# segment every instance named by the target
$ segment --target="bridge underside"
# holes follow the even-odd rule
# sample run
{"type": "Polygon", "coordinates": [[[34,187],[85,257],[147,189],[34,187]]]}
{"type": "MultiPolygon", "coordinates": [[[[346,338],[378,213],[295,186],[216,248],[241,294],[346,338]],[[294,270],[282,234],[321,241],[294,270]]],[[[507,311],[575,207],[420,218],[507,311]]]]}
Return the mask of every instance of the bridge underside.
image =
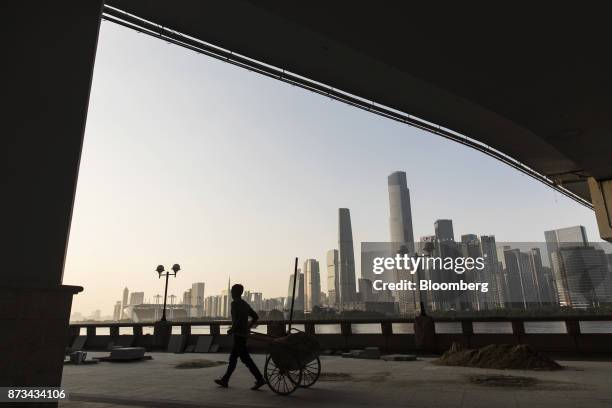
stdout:
{"type": "MultiPolygon", "coordinates": [[[[603,237],[612,238],[605,198],[612,198],[612,164],[609,159],[611,69],[607,54],[607,12],[591,10],[589,16],[557,4],[543,13],[530,6],[528,15],[501,9],[497,3],[489,9],[469,10],[446,5],[444,10],[424,10],[400,3],[319,2],[299,3],[226,0],[221,2],[138,0],[109,0],[107,4],[183,33],[403,113],[413,115],[484,143],[567,188],[586,203],[594,203],[603,237]]],[[[0,319],[0,385],[60,385],[71,298],[81,288],[62,286],[62,276],[83,138],[102,3],[98,0],[85,2],[9,2],[5,15],[9,15],[6,100],[10,101],[4,135],[1,139],[4,202],[2,247],[12,262],[0,285],[2,304],[0,319]]]]}
{"type": "Polygon", "coordinates": [[[420,118],[474,139],[515,159],[571,192],[588,204],[592,202],[587,179],[606,180],[612,178],[612,162],[610,158],[612,120],[611,77],[612,65],[605,52],[608,38],[604,13],[585,12],[556,5],[554,9],[504,10],[497,6],[486,9],[470,10],[463,5],[445,5],[445,10],[417,7],[412,3],[394,2],[377,8],[373,2],[261,2],[237,0],[218,2],[185,1],[180,3],[155,0],[109,0],[106,4],[165,27],[410,115],[420,118]]]}

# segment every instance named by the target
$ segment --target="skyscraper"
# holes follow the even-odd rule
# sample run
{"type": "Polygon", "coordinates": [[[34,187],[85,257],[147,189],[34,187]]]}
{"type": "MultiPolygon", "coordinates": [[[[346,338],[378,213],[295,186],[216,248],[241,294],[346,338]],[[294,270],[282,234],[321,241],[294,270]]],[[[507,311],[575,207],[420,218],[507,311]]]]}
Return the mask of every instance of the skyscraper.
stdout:
{"type": "Polygon", "coordinates": [[[561,249],[566,248],[587,247],[588,243],[585,226],[573,226],[544,232],[547,250],[553,277],[557,291],[557,297],[561,305],[568,305],[569,299],[566,271],[562,270],[563,263],[561,260],[562,257],[558,253],[561,249]],[[556,262],[553,261],[556,256],[556,262]]]}
{"type": "MultiPolygon", "coordinates": [[[[474,260],[483,256],[480,242],[476,234],[465,234],[461,236],[461,248],[464,257],[474,259],[474,260]]],[[[461,309],[482,310],[486,309],[485,302],[484,293],[477,291],[466,291],[461,296],[461,309]]],[[[464,273],[462,279],[467,282],[485,282],[480,270],[474,269],[464,273]]]]}
{"type": "Polygon", "coordinates": [[[561,306],[565,306],[582,309],[595,307],[612,302],[612,278],[608,269],[606,256],[603,250],[588,246],[581,246],[569,247],[563,246],[552,254],[552,268],[558,271],[557,286],[561,306]]]}
{"type": "Polygon", "coordinates": [[[547,249],[550,254],[562,247],[588,246],[588,243],[585,226],[574,226],[546,231],[544,232],[547,245],[547,249]]]}
{"type": "Polygon", "coordinates": [[[534,274],[534,281],[536,288],[537,299],[540,306],[552,304],[555,297],[552,285],[553,281],[552,277],[546,275],[543,267],[540,248],[536,247],[530,249],[528,253],[530,258],[530,262],[531,268],[534,274]]]}
{"type": "Polygon", "coordinates": [[[309,312],[312,311],[314,306],[320,306],[320,296],[321,288],[320,281],[319,262],[314,259],[307,259],[304,264],[304,278],[305,300],[304,310],[309,312]]]}
{"type": "Polygon", "coordinates": [[[197,282],[192,284],[190,296],[191,304],[191,316],[198,317],[202,317],[204,314],[205,282],[197,282]]]}
{"type": "Polygon", "coordinates": [[[507,295],[508,293],[507,305],[512,308],[527,309],[538,303],[538,299],[535,282],[535,277],[530,260],[530,255],[517,249],[506,249],[504,253],[506,269],[507,295]]]}
{"type": "MultiPolygon", "coordinates": [[[[435,251],[435,255],[443,258],[451,258],[455,259],[462,256],[461,246],[455,242],[453,228],[452,220],[448,219],[440,219],[435,221],[434,225],[436,240],[435,251]]],[[[447,290],[449,291],[437,291],[433,293],[434,297],[443,310],[457,310],[461,308],[461,291],[447,290]]],[[[447,283],[457,283],[461,278],[455,273],[450,273],[444,270],[437,270],[434,268],[432,275],[436,281],[447,283]]]]}
{"type": "Polygon", "coordinates": [[[505,293],[505,282],[502,273],[502,265],[498,258],[495,236],[491,235],[482,235],[480,238],[482,255],[484,259],[485,268],[481,272],[481,278],[483,282],[488,282],[489,285],[488,292],[482,294],[484,298],[484,304],[487,309],[493,310],[503,306],[506,298],[505,293]]]}
{"type": "Polygon", "coordinates": [[[414,254],[414,249],[415,251],[409,188],[408,190],[407,186],[406,173],[402,171],[398,171],[388,175],[388,187],[390,215],[389,221],[390,225],[390,234],[391,242],[400,244],[406,246],[410,254],[414,254]]]}
{"type": "Polygon", "coordinates": [[[123,291],[122,304],[121,313],[121,317],[122,319],[126,317],[124,311],[126,306],[128,306],[129,302],[128,304],[129,291],[127,287],[125,287],[123,291]]]}
{"type": "MultiPolygon", "coordinates": [[[[304,311],[304,293],[305,295],[304,286],[304,275],[298,267],[297,271],[298,277],[296,282],[295,295],[294,309],[295,311],[299,310],[304,311]]],[[[289,278],[288,293],[286,300],[286,309],[290,309],[293,296],[294,274],[291,274],[289,278]]]]}
{"type": "Polygon", "coordinates": [[[121,301],[117,301],[114,306],[113,313],[113,320],[118,321],[120,320],[121,316],[121,309],[122,303],[121,301]]]}
{"type": "Polygon", "coordinates": [[[339,287],[338,299],[341,307],[356,300],[355,264],[354,259],[354,251],[350,213],[349,209],[345,208],[339,208],[339,226],[338,230],[339,240],[339,277],[338,281],[339,287]]]}
{"type": "Polygon", "coordinates": [[[454,241],[454,234],[453,229],[452,220],[448,219],[440,219],[435,221],[434,226],[435,230],[435,234],[438,241],[443,242],[450,241],[454,241]]]}
{"type": "Polygon", "coordinates": [[[327,277],[328,299],[328,303],[331,307],[338,305],[338,268],[339,270],[338,250],[334,249],[327,251],[326,257],[327,263],[327,277]]]}

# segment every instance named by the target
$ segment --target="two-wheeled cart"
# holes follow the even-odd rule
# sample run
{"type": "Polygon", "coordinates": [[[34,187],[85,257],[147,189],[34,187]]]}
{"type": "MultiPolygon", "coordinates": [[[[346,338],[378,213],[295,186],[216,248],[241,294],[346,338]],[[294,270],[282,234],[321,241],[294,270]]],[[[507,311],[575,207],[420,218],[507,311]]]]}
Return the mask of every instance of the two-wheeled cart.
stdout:
{"type": "Polygon", "coordinates": [[[269,352],[266,357],[264,371],[264,376],[270,389],[280,395],[289,395],[299,387],[310,387],[318,380],[321,370],[321,364],[319,356],[319,344],[315,337],[311,335],[293,328],[287,336],[276,337],[259,333],[252,333],[252,338],[268,343],[269,347],[269,352]]]}
{"type": "Polygon", "coordinates": [[[252,338],[268,343],[269,347],[269,352],[266,357],[264,375],[268,386],[271,390],[280,395],[289,395],[299,387],[310,387],[318,380],[321,370],[321,364],[319,355],[320,345],[315,336],[293,328],[292,324],[297,275],[297,266],[298,260],[296,257],[294,271],[293,294],[288,325],[288,335],[276,337],[251,331],[252,338]]]}

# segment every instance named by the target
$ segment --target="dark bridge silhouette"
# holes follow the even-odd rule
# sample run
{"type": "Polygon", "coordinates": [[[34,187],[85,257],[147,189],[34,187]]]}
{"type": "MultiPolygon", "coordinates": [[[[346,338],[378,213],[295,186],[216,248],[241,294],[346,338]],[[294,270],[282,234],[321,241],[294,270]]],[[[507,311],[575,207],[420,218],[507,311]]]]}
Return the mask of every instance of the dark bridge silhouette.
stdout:
{"type": "MultiPolygon", "coordinates": [[[[394,119],[418,126],[488,153],[596,210],[600,232],[603,239],[611,240],[612,164],[610,157],[612,121],[611,85],[607,13],[589,4],[583,12],[574,4],[508,9],[470,9],[464,4],[446,5],[443,11],[404,3],[344,2],[306,3],[227,0],[222,2],[135,0],[97,0],[70,2],[11,2],[5,6],[7,83],[3,96],[9,105],[2,140],[3,233],[2,246],[7,270],[0,285],[0,385],[60,385],[72,296],[82,288],[62,285],[63,268],[69,232],[99,28],[101,17],[141,30],[198,51],[213,54],[237,64],[394,119]]],[[[576,333],[572,328],[565,338],[570,341],[576,333]]]]}

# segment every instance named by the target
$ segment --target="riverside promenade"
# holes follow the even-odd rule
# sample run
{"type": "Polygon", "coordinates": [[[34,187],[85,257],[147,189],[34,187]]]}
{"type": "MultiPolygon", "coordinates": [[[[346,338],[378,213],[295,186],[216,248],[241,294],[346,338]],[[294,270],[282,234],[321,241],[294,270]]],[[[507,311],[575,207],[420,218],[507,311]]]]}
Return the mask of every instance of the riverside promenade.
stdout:
{"type": "MultiPolygon", "coordinates": [[[[226,370],[224,365],[203,368],[183,369],[175,368],[177,364],[200,359],[227,362],[227,354],[193,354],[149,353],[153,360],[129,363],[101,363],[81,366],[65,365],[62,385],[71,396],[71,400],[60,403],[60,407],[70,408],[129,407],[215,407],[223,408],[248,407],[420,407],[472,407],[587,408],[612,406],[612,360],[556,360],[567,369],[553,372],[484,369],[438,366],[430,363],[434,358],[419,357],[418,361],[404,362],[342,358],[338,356],[322,356],[322,375],[312,389],[299,389],[288,397],[277,396],[265,386],[259,391],[248,390],[253,381],[247,369],[239,365],[228,389],[220,389],[212,382],[226,370]]],[[[255,354],[254,359],[261,368],[264,363],[264,354],[255,354]]],[[[88,357],[108,355],[108,352],[89,352],[88,357]]]]}

